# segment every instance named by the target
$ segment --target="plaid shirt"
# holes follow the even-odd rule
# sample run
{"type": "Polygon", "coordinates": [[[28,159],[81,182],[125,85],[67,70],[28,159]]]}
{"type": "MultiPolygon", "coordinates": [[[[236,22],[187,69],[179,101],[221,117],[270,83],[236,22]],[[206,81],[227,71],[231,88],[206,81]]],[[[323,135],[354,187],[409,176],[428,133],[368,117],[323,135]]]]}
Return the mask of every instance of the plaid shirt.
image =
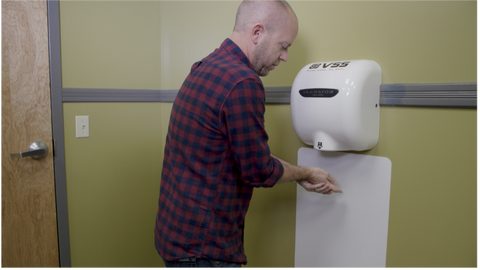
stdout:
{"type": "Polygon", "coordinates": [[[267,143],[268,137],[264,128],[265,94],[262,83],[246,56],[236,44],[227,38],[219,48],[202,60],[193,65],[174,102],[169,125],[165,150],[158,210],[156,221],[155,245],[159,253],[164,259],[172,261],[189,257],[206,258],[220,261],[246,263],[243,242],[245,216],[255,187],[273,187],[283,173],[283,167],[277,159],[271,157],[267,143]]]}

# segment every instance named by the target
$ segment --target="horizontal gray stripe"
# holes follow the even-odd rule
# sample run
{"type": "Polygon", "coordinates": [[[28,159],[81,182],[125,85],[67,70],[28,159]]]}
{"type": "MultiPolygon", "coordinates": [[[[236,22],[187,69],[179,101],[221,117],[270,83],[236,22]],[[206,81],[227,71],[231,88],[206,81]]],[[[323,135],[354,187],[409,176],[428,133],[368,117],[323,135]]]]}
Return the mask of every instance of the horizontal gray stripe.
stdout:
{"type": "MultiPolygon", "coordinates": [[[[63,102],[173,102],[177,94],[178,90],[145,90],[123,89],[103,89],[81,88],[62,88],[62,98],[63,102]]],[[[284,86],[282,87],[266,87],[266,103],[281,104],[290,104],[290,94],[291,86],[284,86]]]]}
{"type": "MultiPolygon", "coordinates": [[[[477,104],[477,83],[445,83],[441,84],[382,84],[380,87],[380,106],[410,106],[433,107],[457,107],[476,108],[477,104]]],[[[63,102],[173,102],[178,90],[144,90],[122,89],[93,89],[71,88],[62,88],[62,98],[63,102]]],[[[290,104],[290,98],[291,86],[281,86],[279,87],[265,87],[266,104],[290,104]]]]}
{"type": "Polygon", "coordinates": [[[442,84],[382,84],[380,88],[380,104],[386,106],[411,106],[434,107],[465,107],[476,108],[477,104],[477,83],[444,83],[442,84]]]}
{"type": "Polygon", "coordinates": [[[290,104],[291,86],[282,86],[278,87],[265,87],[265,102],[268,104],[290,104]]]}
{"type": "Polygon", "coordinates": [[[62,98],[63,102],[173,102],[177,94],[178,90],[142,90],[120,89],[106,89],[62,88],[62,98]]]}

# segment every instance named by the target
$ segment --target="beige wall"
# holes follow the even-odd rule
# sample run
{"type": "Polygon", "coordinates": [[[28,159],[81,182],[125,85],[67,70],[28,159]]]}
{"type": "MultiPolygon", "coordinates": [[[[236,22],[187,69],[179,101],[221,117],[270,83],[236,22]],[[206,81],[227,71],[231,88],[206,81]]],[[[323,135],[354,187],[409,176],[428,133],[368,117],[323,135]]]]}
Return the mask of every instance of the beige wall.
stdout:
{"type": "MultiPolygon", "coordinates": [[[[67,184],[72,266],[154,266],[163,265],[154,248],[153,233],[164,143],[171,105],[166,103],[65,103],[64,111],[67,184]],[[74,115],[90,115],[90,138],[76,139],[74,133],[74,115]]],[[[363,153],[389,157],[393,163],[387,257],[387,266],[476,266],[476,109],[461,109],[381,107],[380,142],[374,149],[363,153]]],[[[282,64],[263,81],[267,87],[291,85],[299,69],[310,62],[361,59],[372,59],[379,63],[383,71],[382,83],[423,83],[476,82],[476,2],[398,1],[291,1],[300,23],[299,34],[289,53],[289,61],[282,64]]],[[[60,4],[63,87],[145,89],[178,89],[192,64],[216,48],[231,32],[238,1],[70,1],[62,0],[60,4]]],[[[256,189],[247,218],[245,242],[250,267],[292,267],[294,263],[295,205],[295,184],[283,184],[270,189],[256,189]]],[[[298,148],[305,146],[297,137],[291,124],[289,105],[267,105],[266,124],[272,152],[294,164],[298,148]]]]}

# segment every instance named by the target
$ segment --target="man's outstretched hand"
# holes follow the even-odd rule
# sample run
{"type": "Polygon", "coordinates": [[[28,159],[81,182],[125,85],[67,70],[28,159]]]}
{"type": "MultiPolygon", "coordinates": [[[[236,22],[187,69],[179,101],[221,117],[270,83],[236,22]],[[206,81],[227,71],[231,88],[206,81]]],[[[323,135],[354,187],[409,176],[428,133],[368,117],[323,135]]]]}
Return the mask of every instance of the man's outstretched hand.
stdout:
{"type": "Polygon", "coordinates": [[[311,192],[315,192],[328,195],[334,193],[342,193],[343,191],[335,186],[335,185],[339,184],[338,183],[335,178],[323,169],[315,167],[303,167],[309,170],[310,172],[306,178],[298,180],[296,181],[306,190],[311,192]]]}

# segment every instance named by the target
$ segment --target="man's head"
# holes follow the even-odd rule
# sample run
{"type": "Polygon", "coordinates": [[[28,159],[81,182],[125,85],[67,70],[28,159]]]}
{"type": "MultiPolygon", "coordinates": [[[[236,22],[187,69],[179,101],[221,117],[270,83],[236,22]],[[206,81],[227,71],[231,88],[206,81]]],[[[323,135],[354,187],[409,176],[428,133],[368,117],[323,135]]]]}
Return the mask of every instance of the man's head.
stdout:
{"type": "Polygon", "coordinates": [[[298,32],[298,22],[296,16],[288,3],[284,0],[244,0],[240,5],[237,12],[235,26],[231,38],[242,50],[246,54],[253,66],[256,73],[260,76],[266,76],[272,70],[282,61],[286,62],[288,58],[288,47],[291,46],[298,32]]]}

